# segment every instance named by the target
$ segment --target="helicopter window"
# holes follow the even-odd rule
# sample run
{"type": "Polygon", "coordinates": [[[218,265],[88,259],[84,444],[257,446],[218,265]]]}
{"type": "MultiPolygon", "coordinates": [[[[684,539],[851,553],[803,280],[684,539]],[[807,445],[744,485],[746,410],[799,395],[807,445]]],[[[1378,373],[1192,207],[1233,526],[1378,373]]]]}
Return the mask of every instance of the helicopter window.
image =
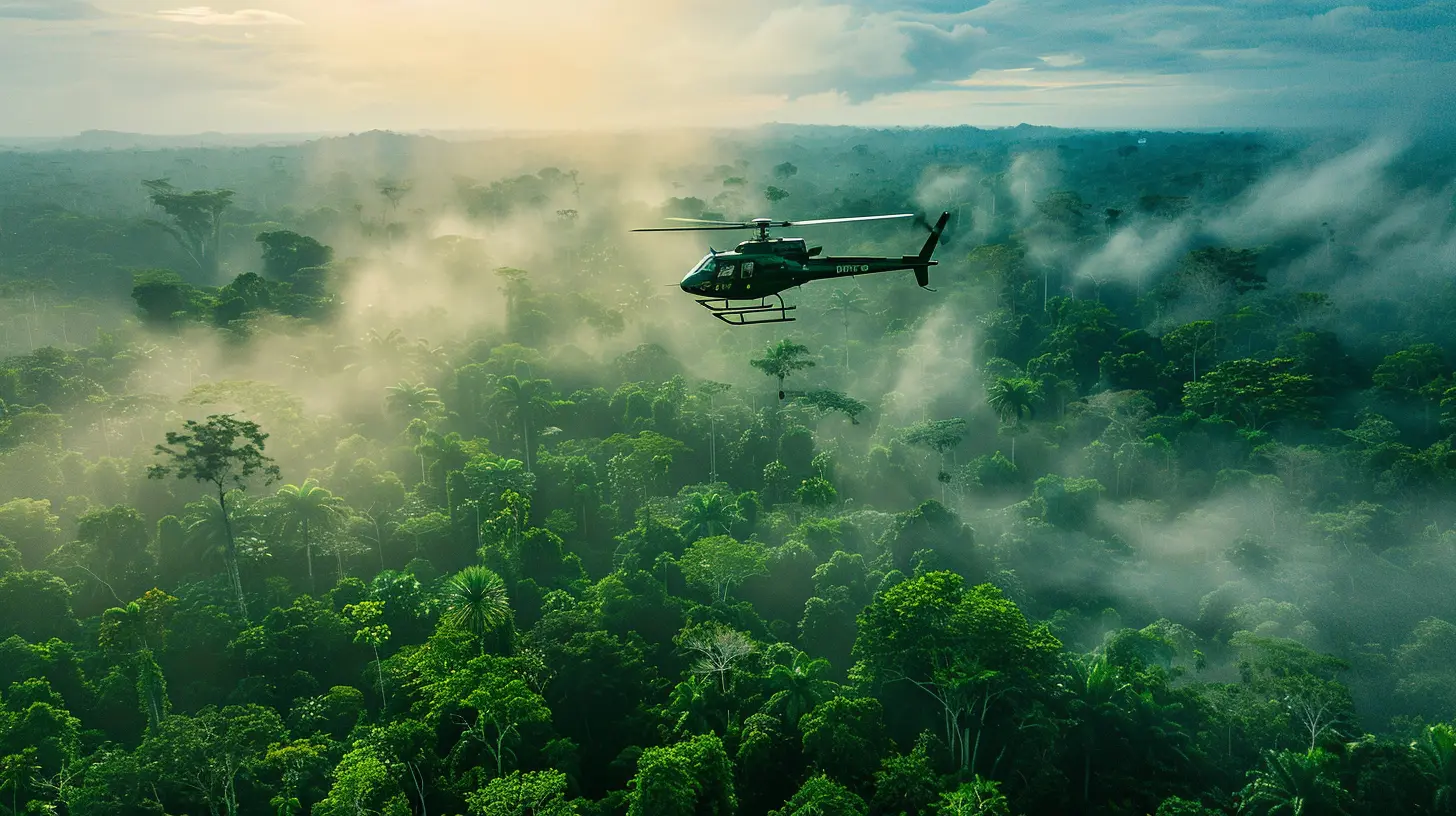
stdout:
{"type": "Polygon", "coordinates": [[[755,264],[754,262],[744,262],[741,266],[742,274],[742,278],[746,279],[752,277],[754,272],[755,264]]]}
{"type": "Polygon", "coordinates": [[[716,276],[719,278],[731,277],[735,270],[735,264],[727,263],[720,265],[716,276]]]}

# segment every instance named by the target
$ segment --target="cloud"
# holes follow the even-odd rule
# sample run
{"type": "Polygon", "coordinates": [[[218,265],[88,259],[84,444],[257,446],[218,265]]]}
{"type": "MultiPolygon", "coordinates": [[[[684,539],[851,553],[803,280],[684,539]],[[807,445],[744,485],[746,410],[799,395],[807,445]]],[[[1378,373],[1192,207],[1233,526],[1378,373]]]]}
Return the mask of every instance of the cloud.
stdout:
{"type": "MultiPolygon", "coordinates": [[[[236,0],[268,8],[189,6],[160,10],[146,0],[104,0],[105,24],[0,26],[0,67],[19,65],[20,71],[0,71],[0,98],[25,98],[27,117],[11,126],[41,134],[106,126],[167,128],[235,130],[554,128],[750,125],[766,121],[878,125],[1034,123],[1077,127],[1224,128],[1374,123],[1396,119],[1415,129],[1429,122],[1456,123],[1448,89],[1456,82],[1456,5],[1408,0],[1341,6],[1341,0],[1209,3],[1205,0],[989,0],[969,9],[963,0],[795,0],[746,9],[706,0],[534,0],[526,4],[451,0],[236,0]],[[117,77],[165,73],[190,86],[197,104],[180,107],[143,84],[125,85],[117,77]],[[174,38],[220,37],[255,45],[244,58],[220,61],[202,48],[171,48],[174,38]],[[116,111],[135,111],[135,120],[103,122],[94,106],[68,104],[77,92],[89,99],[116,99],[116,111]],[[227,71],[246,77],[252,90],[234,95],[227,71]],[[115,43],[98,48],[97,33],[108,33],[115,43]],[[42,29],[49,42],[29,44],[42,29]]],[[[0,18],[69,19],[102,14],[81,0],[0,0],[0,18]]]]}
{"type": "Polygon", "coordinates": [[[1061,68],[1077,66],[1086,62],[1085,58],[1079,54],[1071,53],[1065,54],[1056,54],[1044,55],[1038,58],[1053,68],[1061,68]]]}
{"type": "Polygon", "coordinates": [[[300,20],[279,12],[257,9],[245,9],[232,12],[220,12],[206,6],[198,6],[159,11],[155,15],[161,18],[173,22],[212,26],[233,26],[304,25],[300,20]]]}
{"type": "Polygon", "coordinates": [[[51,21],[76,20],[95,18],[101,16],[101,12],[90,3],[82,0],[0,0],[0,18],[51,21]]]}

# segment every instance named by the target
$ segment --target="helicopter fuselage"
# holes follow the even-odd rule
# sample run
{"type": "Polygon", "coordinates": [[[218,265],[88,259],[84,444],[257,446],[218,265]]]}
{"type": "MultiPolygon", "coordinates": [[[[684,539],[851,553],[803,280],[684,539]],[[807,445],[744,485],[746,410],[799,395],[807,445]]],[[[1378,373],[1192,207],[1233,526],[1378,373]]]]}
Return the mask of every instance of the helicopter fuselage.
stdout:
{"type": "Polygon", "coordinates": [[[853,256],[819,256],[817,248],[809,248],[801,238],[773,238],[766,240],[752,240],[741,243],[731,252],[712,252],[681,280],[681,290],[695,295],[728,300],[746,300],[767,297],[811,281],[903,270],[923,270],[937,262],[917,255],[894,257],[853,256]]]}

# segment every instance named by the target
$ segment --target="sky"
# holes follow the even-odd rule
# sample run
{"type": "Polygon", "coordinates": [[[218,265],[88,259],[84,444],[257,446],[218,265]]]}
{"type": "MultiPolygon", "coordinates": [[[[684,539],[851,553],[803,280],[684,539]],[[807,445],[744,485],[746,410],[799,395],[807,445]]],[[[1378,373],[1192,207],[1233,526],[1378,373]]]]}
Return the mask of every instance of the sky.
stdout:
{"type": "Polygon", "coordinates": [[[1368,127],[1456,121],[1456,0],[1378,0],[1360,6],[1308,0],[905,0],[726,2],[715,0],[211,0],[211,5],[175,5],[196,0],[0,0],[0,136],[61,136],[93,128],[148,133],[269,133],[448,130],[558,130],[753,125],[765,122],[870,125],[1041,125],[1100,128],[1368,127]]]}

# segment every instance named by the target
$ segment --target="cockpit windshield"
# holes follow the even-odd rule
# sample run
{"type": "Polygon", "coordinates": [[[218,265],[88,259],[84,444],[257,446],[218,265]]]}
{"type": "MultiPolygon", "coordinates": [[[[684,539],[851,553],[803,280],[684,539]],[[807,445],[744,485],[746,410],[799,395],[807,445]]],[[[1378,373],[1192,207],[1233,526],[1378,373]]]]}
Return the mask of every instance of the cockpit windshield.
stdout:
{"type": "Polygon", "coordinates": [[[700,276],[704,273],[712,273],[716,267],[715,254],[710,254],[703,257],[699,264],[697,265],[685,276],[684,281],[700,276]]]}

